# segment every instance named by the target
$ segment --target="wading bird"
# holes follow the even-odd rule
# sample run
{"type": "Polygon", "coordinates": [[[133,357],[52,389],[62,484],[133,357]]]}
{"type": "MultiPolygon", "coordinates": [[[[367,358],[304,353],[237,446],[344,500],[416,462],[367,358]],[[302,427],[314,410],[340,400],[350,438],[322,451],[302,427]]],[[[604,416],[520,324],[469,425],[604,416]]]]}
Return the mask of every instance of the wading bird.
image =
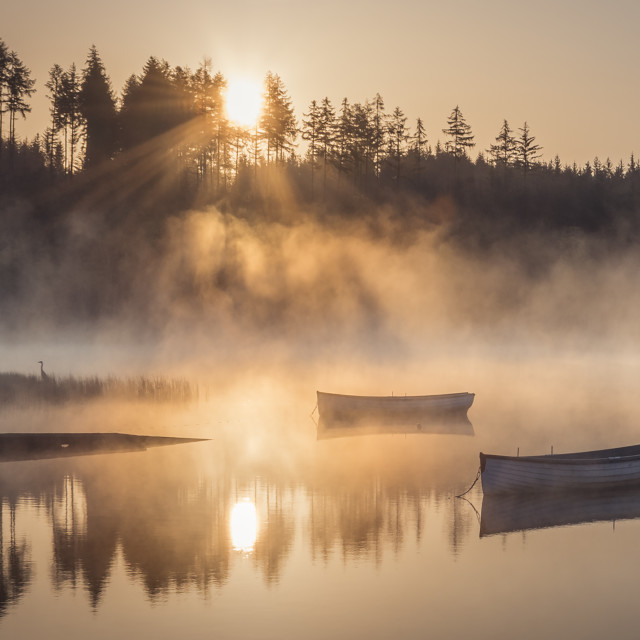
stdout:
{"type": "Polygon", "coordinates": [[[47,380],[50,378],[44,370],[43,365],[43,361],[38,361],[38,362],[41,366],[41,379],[43,380],[47,380]]]}

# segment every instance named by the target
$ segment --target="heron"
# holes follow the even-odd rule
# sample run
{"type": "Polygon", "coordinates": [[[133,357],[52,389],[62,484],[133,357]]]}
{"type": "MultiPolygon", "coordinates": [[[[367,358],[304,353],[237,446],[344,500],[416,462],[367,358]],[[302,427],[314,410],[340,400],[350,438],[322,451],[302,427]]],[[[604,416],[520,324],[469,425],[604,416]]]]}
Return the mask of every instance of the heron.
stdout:
{"type": "Polygon", "coordinates": [[[37,363],[41,365],[41,379],[43,380],[47,380],[50,378],[44,370],[43,365],[43,361],[38,361],[39,362],[37,363]]]}

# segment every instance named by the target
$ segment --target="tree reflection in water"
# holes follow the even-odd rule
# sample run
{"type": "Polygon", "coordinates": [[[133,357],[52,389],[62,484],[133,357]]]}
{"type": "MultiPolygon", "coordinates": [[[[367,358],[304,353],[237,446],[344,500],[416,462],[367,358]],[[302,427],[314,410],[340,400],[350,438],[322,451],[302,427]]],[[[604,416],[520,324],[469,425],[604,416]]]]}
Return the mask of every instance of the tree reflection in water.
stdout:
{"type": "Polygon", "coordinates": [[[256,566],[261,570],[267,584],[276,583],[279,579],[284,561],[287,557],[293,543],[294,535],[295,509],[295,493],[292,489],[284,487],[277,483],[264,485],[256,493],[259,507],[265,515],[263,523],[259,530],[256,541],[254,557],[256,566]]]}
{"type": "MultiPolygon", "coordinates": [[[[121,556],[127,574],[142,586],[152,602],[170,593],[194,589],[206,595],[211,588],[222,588],[228,582],[234,562],[244,557],[261,573],[267,585],[278,583],[293,545],[298,524],[312,559],[326,563],[336,553],[346,562],[359,558],[380,565],[385,549],[397,555],[411,539],[419,545],[429,512],[444,506],[452,516],[447,518],[449,543],[454,554],[472,530],[472,514],[449,499],[457,488],[442,470],[426,465],[423,451],[412,461],[404,448],[397,458],[387,446],[385,464],[375,457],[367,463],[354,464],[353,451],[347,446],[344,460],[338,448],[333,445],[304,466],[279,475],[274,469],[239,468],[231,464],[195,463],[185,451],[170,450],[28,463],[11,463],[12,471],[0,467],[4,504],[9,505],[12,523],[22,504],[16,501],[17,494],[32,496],[28,504],[47,515],[53,531],[53,556],[51,580],[55,589],[86,589],[91,606],[97,609],[108,586],[116,559],[121,556]]],[[[14,526],[10,524],[10,544],[2,544],[0,615],[25,592],[31,578],[27,543],[16,543],[14,526]]]]}
{"type": "Polygon", "coordinates": [[[10,606],[16,604],[24,594],[31,581],[31,563],[29,557],[29,547],[26,541],[18,542],[16,534],[16,515],[17,501],[13,498],[6,500],[0,496],[0,617],[6,614],[10,606]],[[5,513],[8,509],[9,515],[9,540],[7,545],[5,538],[5,513]]]}
{"type": "Polygon", "coordinates": [[[96,506],[88,500],[84,484],[78,476],[66,475],[53,488],[53,494],[49,503],[49,516],[52,523],[54,552],[53,573],[53,581],[55,588],[59,590],[68,584],[73,588],[77,588],[80,575],[81,584],[87,590],[92,607],[97,608],[102,593],[109,579],[112,561],[117,549],[118,531],[116,524],[111,518],[102,516],[96,506]]]}

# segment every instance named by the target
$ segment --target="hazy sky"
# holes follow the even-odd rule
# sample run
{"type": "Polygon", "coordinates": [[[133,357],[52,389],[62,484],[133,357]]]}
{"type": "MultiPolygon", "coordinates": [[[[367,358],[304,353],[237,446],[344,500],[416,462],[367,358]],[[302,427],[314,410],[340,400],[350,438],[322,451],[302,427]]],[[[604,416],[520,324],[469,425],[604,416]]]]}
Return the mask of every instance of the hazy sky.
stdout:
{"type": "Polygon", "coordinates": [[[505,117],[515,130],[527,121],[547,160],[558,154],[564,163],[583,163],[596,157],[628,161],[630,153],[640,154],[640,85],[638,81],[640,4],[637,0],[483,0],[459,0],[455,3],[439,0],[325,0],[311,3],[304,0],[185,0],[181,3],[144,0],[112,0],[108,4],[75,0],[21,0],[3,6],[0,36],[9,48],[17,51],[37,82],[32,114],[19,125],[19,135],[31,136],[48,126],[48,103],[44,83],[54,62],[66,68],[73,62],[83,68],[89,46],[96,44],[118,95],[130,73],[139,73],[149,55],[165,59],[171,64],[195,68],[205,56],[228,78],[244,74],[261,81],[268,70],[278,73],[286,84],[300,118],[311,100],[327,96],[338,106],[343,97],[357,102],[381,93],[388,111],[400,105],[413,128],[416,117],[422,117],[430,140],[434,146],[452,108],[457,104],[472,127],[477,143],[472,155],[492,144],[505,117]]]}

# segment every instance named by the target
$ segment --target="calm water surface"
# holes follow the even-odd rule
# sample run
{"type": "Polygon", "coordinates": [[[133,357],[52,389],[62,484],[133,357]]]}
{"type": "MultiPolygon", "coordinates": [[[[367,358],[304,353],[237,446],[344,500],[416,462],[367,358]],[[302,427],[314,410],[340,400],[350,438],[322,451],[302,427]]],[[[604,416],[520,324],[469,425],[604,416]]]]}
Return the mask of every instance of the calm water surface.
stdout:
{"type": "MultiPolygon", "coordinates": [[[[598,374],[579,357],[550,367],[548,361],[523,368],[517,361],[494,365],[488,375],[481,363],[461,369],[463,382],[452,387],[453,375],[431,392],[473,390],[477,398],[469,414],[476,436],[433,435],[373,436],[318,441],[309,413],[315,401],[314,388],[270,384],[253,385],[253,394],[230,391],[184,410],[101,405],[4,411],[0,419],[1,431],[93,430],[205,437],[210,441],[138,452],[0,464],[0,634],[2,638],[426,638],[568,638],[637,637],[637,592],[640,528],[640,494],[586,504],[485,503],[478,485],[462,500],[454,497],[471,484],[478,468],[478,451],[544,453],[553,445],[556,452],[640,442],[637,408],[628,401],[637,365],[599,362],[598,374]]],[[[409,394],[427,389],[406,385],[409,394]]]]}

